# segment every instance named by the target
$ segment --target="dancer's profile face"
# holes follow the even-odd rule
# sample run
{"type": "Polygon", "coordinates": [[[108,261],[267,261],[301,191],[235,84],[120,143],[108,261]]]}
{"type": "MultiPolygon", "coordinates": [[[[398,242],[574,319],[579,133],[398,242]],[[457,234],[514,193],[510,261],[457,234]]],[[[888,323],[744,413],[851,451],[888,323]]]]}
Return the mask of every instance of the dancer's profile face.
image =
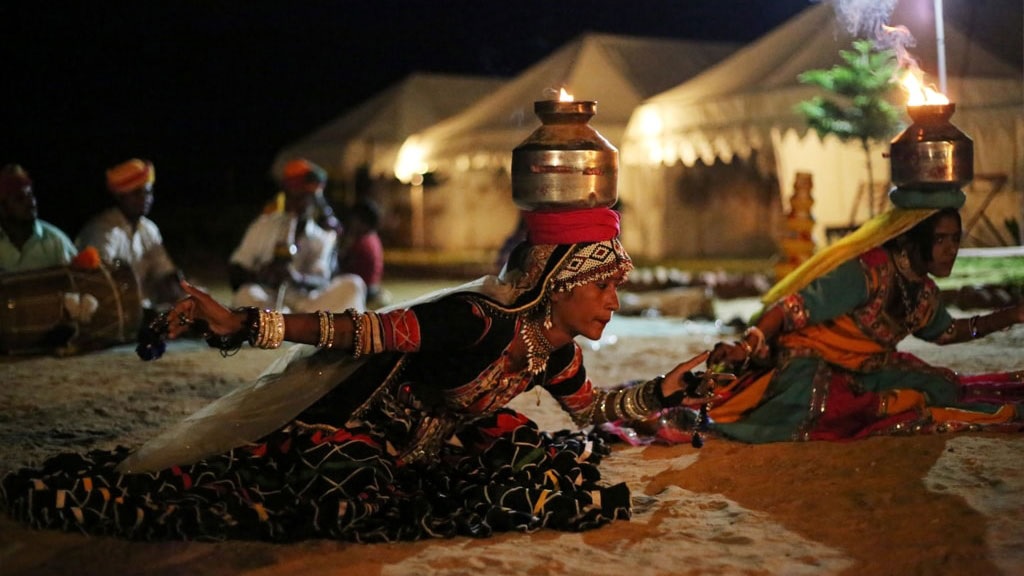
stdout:
{"type": "Polygon", "coordinates": [[[555,328],[564,331],[571,337],[581,335],[593,340],[599,340],[606,326],[620,306],[617,291],[618,286],[625,281],[625,273],[619,273],[606,279],[577,286],[570,291],[552,294],[552,321],[555,328]]]}
{"type": "Polygon", "coordinates": [[[936,277],[949,277],[956,260],[960,245],[962,232],[958,219],[950,215],[941,217],[936,221],[933,233],[932,256],[927,266],[928,273],[936,277]]]}

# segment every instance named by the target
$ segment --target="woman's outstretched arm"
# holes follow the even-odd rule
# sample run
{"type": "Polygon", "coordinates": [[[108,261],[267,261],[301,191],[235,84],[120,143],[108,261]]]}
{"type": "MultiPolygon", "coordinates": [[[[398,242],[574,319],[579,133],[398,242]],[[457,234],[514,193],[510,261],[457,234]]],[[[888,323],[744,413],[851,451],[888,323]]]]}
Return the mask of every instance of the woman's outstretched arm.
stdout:
{"type": "Polygon", "coordinates": [[[182,287],[187,296],[175,304],[168,314],[168,338],[177,338],[189,330],[195,321],[205,321],[211,334],[224,337],[242,335],[251,343],[263,347],[275,347],[284,341],[348,350],[353,349],[354,324],[352,314],[330,312],[283,314],[272,311],[261,311],[254,309],[230,309],[214,299],[211,295],[187,282],[182,282],[182,287]]]}

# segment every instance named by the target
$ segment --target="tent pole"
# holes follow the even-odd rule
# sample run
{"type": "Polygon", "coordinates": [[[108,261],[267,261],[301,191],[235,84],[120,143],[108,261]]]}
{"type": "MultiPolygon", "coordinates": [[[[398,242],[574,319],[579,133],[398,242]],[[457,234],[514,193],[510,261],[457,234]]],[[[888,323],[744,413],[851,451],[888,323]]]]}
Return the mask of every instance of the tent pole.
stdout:
{"type": "Polygon", "coordinates": [[[943,94],[948,96],[946,86],[946,73],[945,50],[944,27],[943,5],[941,0],[934,0],[937,57],[939,80],[939,91],[943,94]]]}

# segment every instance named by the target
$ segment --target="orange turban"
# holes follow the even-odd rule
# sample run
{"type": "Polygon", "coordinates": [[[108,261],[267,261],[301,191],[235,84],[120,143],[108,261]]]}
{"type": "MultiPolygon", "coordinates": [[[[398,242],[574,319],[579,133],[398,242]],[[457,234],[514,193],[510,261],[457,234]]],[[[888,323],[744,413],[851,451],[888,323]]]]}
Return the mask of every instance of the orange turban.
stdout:
{"type": "Polygon", "coordinates": [[[138,159],[131,159],[106,171],[108,189],[115,194],[127,194],[147,185],[151,185],[155,180],[155,169],[151,162],[138,159]]]}
{"type": "Polygon", "coordinates": [[[316,164],[305,159],[300,158],[291,160],[285,164],[283,171],[284,181],[285,185],[297,188],[302,188],[304,184],[309,184],[313,183],[322,185],[327,182],[327,174],[325,170],[316,164]]]}

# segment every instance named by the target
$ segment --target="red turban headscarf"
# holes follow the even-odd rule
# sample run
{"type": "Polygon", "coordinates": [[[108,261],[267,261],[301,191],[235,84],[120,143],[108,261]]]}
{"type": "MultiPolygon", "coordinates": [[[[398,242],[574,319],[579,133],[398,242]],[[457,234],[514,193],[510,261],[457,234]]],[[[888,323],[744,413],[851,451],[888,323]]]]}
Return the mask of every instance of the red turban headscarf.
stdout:
{"type": "Polygon", "coordinates": [[[618,237],[620,229],[618,213],[607,207],[554,212],[532,211],[523,211],[522,215],[526,222],[528,233],[528,241],[533,244],[567,244],[606,241],[618,237]]]}

